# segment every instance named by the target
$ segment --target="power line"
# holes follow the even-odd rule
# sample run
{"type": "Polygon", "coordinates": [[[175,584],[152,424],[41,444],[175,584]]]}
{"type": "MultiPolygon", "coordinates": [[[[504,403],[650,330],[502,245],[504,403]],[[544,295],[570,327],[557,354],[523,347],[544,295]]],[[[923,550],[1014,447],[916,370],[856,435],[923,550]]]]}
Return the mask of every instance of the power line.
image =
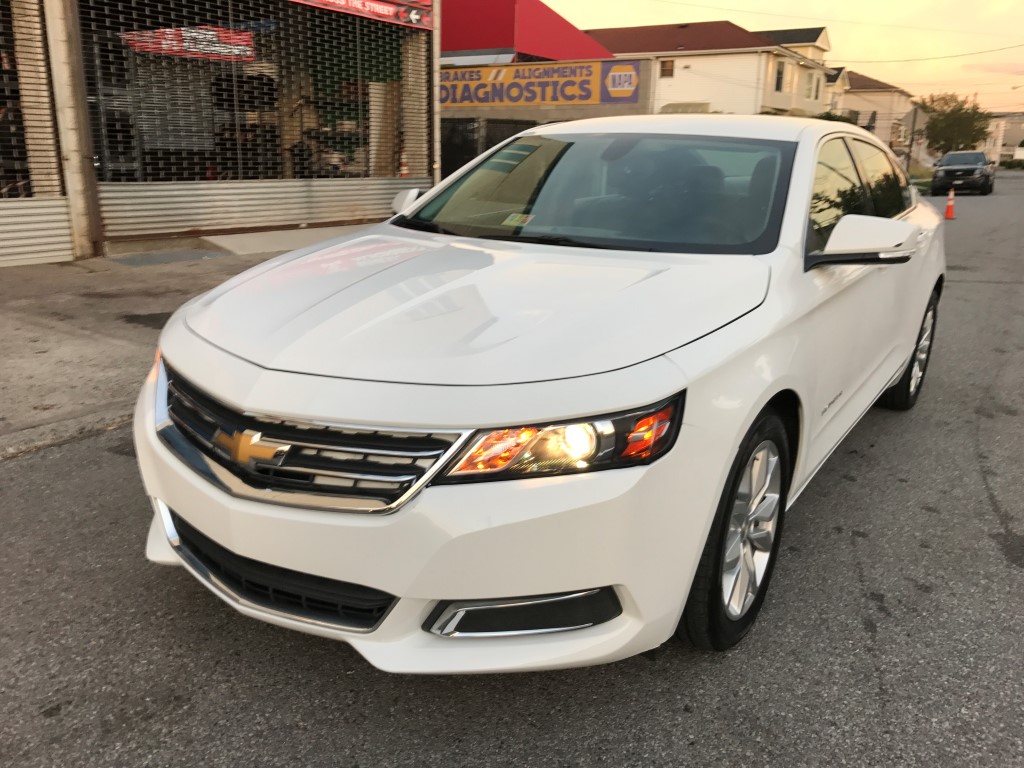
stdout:
{"type": "MultiPolygon", "coordinates": [[[[951,85],[963,83],[971,87],[977,87],[989,85],[1001,85],[1006,84],[1006,81],[992,81],[981,83],[977,83],[970,79],[958,80],[944,79],[929,81],[900,81],[904,85],[909,85],[913,86],[922,85],[951,85]]],[[[1013,77],[1011,74],[1006,77],[1013,77]]]]}
{"type": "Polygon", "coordinates": [[[704,9],[725,11],[780,18],[788,18],[805,19],[814,21],[875,27],[885,27],[901,29],[911,29],[919,31],[930,31],[954,34],[968,34],[989,37],[1003,37],[1010,39],[1010,35],[993,35],[989,32],[976,32],[966,29],[934,28],[915,25],[863,21],[794,14],[786,14],[761,11],[753,11],[748,9],[684,2],[680,0],[652,0],[651,1],[671,5],[700,8],[704,9]]]}
{"type": "Polygon", "coordinates": [[[863,64],[867,63],[874,64],[905,63],[932,61],[965,57],[985,54],[1020,48],[1024,48],[1024,43],[1014,45],[993,49],[932,57],[919,58],[895,60],[849,60],[839,59],[846,64],[863,64]]]}

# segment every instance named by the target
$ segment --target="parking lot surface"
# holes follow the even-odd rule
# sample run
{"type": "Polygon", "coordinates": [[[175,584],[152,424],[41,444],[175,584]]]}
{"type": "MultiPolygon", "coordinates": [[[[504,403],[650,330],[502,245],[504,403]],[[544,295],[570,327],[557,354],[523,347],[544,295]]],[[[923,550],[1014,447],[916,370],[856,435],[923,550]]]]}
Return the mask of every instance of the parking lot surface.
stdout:
{"type": "Polygon", "coordinates": [[[0,462],[0,511],[4,547],[0,571],[0,765],[11,766],[500,766],[988,766],[1021,764],[1024,737],[1024,386],[1024,174],[1003,174],[991,197],[961,197],[947,231],[949,270],[939,314],[937,344],[921,401],[909,414],[875,410],[851,433],[789,513],[773,585],[757,627],[737,649],[722,655],[700,654],[677,642],[615,665],[540,674],[466,677],[408,677],[377,672],[344,644],[297,634],[244,618],[219,602],[182,570],[149,565],[142,556],[150,513],[136,470],[127,427],[0,462]]]}

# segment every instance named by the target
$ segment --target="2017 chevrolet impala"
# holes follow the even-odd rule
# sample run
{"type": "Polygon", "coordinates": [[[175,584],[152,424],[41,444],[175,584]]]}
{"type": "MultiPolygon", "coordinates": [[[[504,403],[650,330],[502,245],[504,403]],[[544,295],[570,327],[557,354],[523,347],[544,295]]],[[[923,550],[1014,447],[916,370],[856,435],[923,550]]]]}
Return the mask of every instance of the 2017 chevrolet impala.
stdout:
{"type": "Polygon", "coordinates": [[[146,553],[154,562],[183,565],[213,593],[248,617],[347,642],[382,670],[427,673],[541,669],[609,662],[656,647],[678,633],[703,649],[729,649],[747,633],[761,608],[777,557],[786,512],[845,435],[877,400],[897,410],[915,405],[927,370],[945,267],[940,216],[908,183],[889,151],[867,132],[839,123],[790,118],[693,115],[599,119],[539,127],[514,137],[421,198],[402,194],[399,215],[367,230],[266,262],[182,306],[162,332],[159,355],[138,399],[134,431],[142,474],[154,511],[146,553]]]}

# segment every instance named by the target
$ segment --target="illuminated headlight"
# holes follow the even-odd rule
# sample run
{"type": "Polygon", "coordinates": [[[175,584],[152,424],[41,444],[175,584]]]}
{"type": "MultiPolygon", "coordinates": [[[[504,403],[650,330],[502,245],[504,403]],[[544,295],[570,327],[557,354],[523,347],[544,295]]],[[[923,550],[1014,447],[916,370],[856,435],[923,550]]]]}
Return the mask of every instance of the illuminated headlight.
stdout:
{"type": "Polygon", "coordinates": [[[944,176],[944,171],[940,169],[935,171],[935,177],[939,178],[940,177],[944,176]]]}
{"type": "Polygon", "coordinates": [[[479,432],[437,483],[570,474],[650,463],[672,447],[682,418],[684,398],[681,394],[669,400],[640,410],[576,422],[544,425],[515,427],[479,432]]]}
{"type": "Polygon", "coordinates": [[[974,177],[975,176],[981,176],[983,172],[983,171],[980,167],[973,172],[974,177]]]}

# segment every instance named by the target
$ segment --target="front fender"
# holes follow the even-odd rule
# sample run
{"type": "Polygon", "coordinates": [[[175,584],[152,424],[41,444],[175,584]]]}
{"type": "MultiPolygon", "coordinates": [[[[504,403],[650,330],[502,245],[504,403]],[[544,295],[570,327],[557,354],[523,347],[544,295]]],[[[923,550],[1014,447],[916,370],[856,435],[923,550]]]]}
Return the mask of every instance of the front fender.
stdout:
{"type": "Polygon", "coordinates": [[[791,390],[800,405],[798,450],[792,471],[792,481],[794,488],[806,474],[805,448],[808,444],[808,420],[804,418],[804,404],[808,398],[806,379],[800,373],[807,362],[801,360],[801,347],[794,333],[765,334],[765,328],[774,325],[763,311],[758,310],[709,336],[669,354],[669,358],[684,371],[689,381],[684,422],[701,435],[701,459],[706,476],[715,478],[719,494],[723,491],[729,470],[744,437],[758,416],[778,393],[791,390]]]}

